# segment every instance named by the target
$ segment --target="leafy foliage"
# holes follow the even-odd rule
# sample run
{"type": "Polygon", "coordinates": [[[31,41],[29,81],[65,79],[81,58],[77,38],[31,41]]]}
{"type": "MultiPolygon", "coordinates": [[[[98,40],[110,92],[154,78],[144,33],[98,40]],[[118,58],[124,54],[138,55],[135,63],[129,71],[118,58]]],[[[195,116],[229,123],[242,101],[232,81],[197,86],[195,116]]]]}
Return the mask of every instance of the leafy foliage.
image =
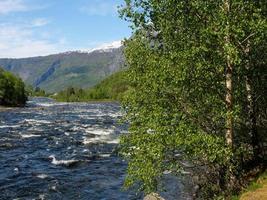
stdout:
{"type": "Polygon", "coordinates": [[[29,96],[34,97],[44,97],[49,96],[49,94],[45,94],[47,93],[42,89],[38,87],[34,88],[30,85],[26,85],[26,90],[29,96]]]}
{"type": "MultiPolygon", "coordinates": [[[[255,96],[261,98],[266,106],[266,96],[261,88],[266,88],[266,59],[259,52],[266,52],[266,32],[267,24],[264,15],[266,8],[264,1],[218,1],[210,0],[182,1],[168,0],[164,1],[150,0],[125,0],[126,5],[121,9],[121,16],[132,23],[134,36],[125,42],[125,55],[127,64],[129,68],[128,75],[131,87],[124,102],[124,107],[127,113],[126,120],[130,123],[129,134],[122,137],[121,144],[121,153],[129,160],[128,175],[125,183],[127,187],[136,185],[147,193],[157,190],[160,178],[166,170],[176,172],[184,168],[183,161],[188,160],[196,166],[205,166],[205,170],[210,172],[206,182],[211,181],[208,187],[211,192],[207,194],[210,198],[232,189],[233,185],[229,185],[231,175],[238,176],[247,161],[254,159],[252,149],[254,148],[249,130],[247,109],[248,101],[245,81],[247,74],[251,75],[252,85],[255,96]],[[234,69],[231,80],[234,84],[234,102],[232,110],[228,111],[225,96],[227,91],[226,76],[226,68],[229,63],[234,69]],[[234,147],[228,145],[225,140],[226,124],[228,118],[233,119],[234,139],[234,147]],[[258,85],[257,80],[265,80],[263,85],[258,85]],[[249,46],[249,53],[243,49],[249,46]],[[226,12],[229,3],[231,10],[226,12]],[[249,71],[245,66],[250,65],[249,71]],[[211,183],[218,179],[217,183],[211,183]],[[256,73],[260,70],[262,74],[256,73]]],[[[259,116],[262,111],[257,112],[259,122],[264,119],[263,115],[259,116]]],[[[261,106],[260,102],[255,102],[257,106],[261,106]]]]}
{"type": "Polygon", "coordinates": [[[21,106],[25,104],[27,99],[27,96],[24,83],[23,82],[21,79],[13,75],[9,72],[5,71],[4,70],[0,68],[0,105],[11,106],[21,106]]]}

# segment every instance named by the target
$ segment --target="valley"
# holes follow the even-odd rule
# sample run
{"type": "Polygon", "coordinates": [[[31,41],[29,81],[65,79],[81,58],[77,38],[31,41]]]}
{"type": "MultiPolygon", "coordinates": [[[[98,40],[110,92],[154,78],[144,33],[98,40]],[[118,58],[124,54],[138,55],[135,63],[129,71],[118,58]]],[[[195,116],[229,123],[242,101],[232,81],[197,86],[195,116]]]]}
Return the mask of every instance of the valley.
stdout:
{"type": "Polygon", "coordinates": [[[110,46],[107,48],[101,49],[97,49],[93,51],[85,52],[80,51],[68,52],[46,56],[16,59],[0,58],[0,66],[22,78],[25,83],[34,87],[34,88],[38,87],[43,89],[48,93],[54,93],[69,88],[67,87],[84,88],[88,88],[93,86],[102,81],[103,79],[117,71],[121,70],[124,66],[122,51],[122,46],[110,46]]]}

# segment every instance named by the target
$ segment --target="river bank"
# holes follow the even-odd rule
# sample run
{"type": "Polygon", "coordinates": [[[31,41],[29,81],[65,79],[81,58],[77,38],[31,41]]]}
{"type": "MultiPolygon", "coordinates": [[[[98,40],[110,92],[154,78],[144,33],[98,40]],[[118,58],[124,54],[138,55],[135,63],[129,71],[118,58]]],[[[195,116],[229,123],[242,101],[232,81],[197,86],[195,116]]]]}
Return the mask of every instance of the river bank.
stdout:
{"type": "Polygon", "coordinates": [[[262,200],[267,199],[267,171],[265,171],[252,181],[249,184],[246,188],[244,188],[240,195],[236,196],[233,197],[232,200],[262,200]]]}
{"type": "Polygon", "coordinates": [[[1,106],[0,104],[0,112],[11,110],[15,108],[16,107],[9,107],[1,106]]]}

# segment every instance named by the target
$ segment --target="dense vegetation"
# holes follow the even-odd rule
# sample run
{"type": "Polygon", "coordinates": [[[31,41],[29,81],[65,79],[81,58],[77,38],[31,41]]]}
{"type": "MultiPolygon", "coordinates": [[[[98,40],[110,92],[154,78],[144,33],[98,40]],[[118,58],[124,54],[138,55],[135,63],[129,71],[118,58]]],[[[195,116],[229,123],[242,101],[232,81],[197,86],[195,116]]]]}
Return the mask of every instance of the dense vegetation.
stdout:
{"type": "Polygon", "coordinates": [[[21,79],[15,76],[9,72],[5,71],[1,68],[0,69],[0,105],[9,106],[24,106],[27,100],[27,96],[24,83],[23,82],[21,79]]]}
{"type": "Polygon", "coordinates": [[[31,86],[27,85],[26,88],[27,91],[29,96],[34,97],[47,97],[50,95],[46,93],[45,90],[42,89],[38,87],[34,88],[31,86]]]}
{"type": "Polygon", "coordinates": [[[121,100],[124,95],[124,94],[128,89],[129,85],[126,79],[125,80],[126,75],[126,71],[121,71],[116,73],[115,73],[107,78],[105,79],[94,87],[89,89],[85,89],[69,87],[69,88],[65,90],[60,92],[56,95],[52,96],[54,98],[59,101],[76,102],[81,102],[99,100],[121,100]]]}
{"type": "Polygon", "coordinates": [[[201,190],[200,197],[210,199],[220,196],[227,196],[236,191],[240,187],[242,178],[245,173],[263,162],[263,142],[266,137],[267,102],[266,43],[267,24],[266,17],[266,1],[228,0],[206,0],[182,1],[168,0],[163,1],[153,0],[125,0],[126,5],[121,8],[121,16],[132,24],[134,36],[125,42],[125,55],[128,68],[128,76],[131,87],[123,104],[127,113],[126,118],[130,125],[128,134],[122,137],[121,144],[121,153],[129,161],[128,172],[125,185],[129,187],[134,186],[147,193],[156,191],[160,188],[159,181],[166,171],[175,174],[185,170],[189,170],[197,175],[201,190]],[[184,163],[185,159],[195,167],[188,169],[184,163]]]}

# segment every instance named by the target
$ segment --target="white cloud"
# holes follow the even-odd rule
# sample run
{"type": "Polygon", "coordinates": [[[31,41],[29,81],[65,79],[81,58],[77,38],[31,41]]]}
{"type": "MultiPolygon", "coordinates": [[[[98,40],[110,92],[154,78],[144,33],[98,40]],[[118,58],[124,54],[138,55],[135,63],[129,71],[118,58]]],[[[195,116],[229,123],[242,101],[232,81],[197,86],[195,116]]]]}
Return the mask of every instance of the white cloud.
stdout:
{"type": "Polygon", "coordinates": [[[36,18],[38,19],[34,19],[32,22],[32,26],[35,27],[39,27],[44,26],[50,23],[50,21],[45,18],[36,18]]]}
{"type": "Polygon", "coordinates": [[[89,15],[96,16],[101,16],[116,15],[117,13],[117,6],[118,5],[114,4],[114,1],[112,2],[104,0],[91,0],[90,3],[87,4],[80,8],[80,12],[81,11],[89,15]]]}
{"type": "Polygon", "coordinates": [[[5,52],[0,54],[2,58],[18,58],[31,57],[38,56],[47,55],[58,52],[56,46],[48,41],[41,41],[35,40],[37,41],[31,40],[27,40],[22,43],[19,44],[13,48],[9,48],[8,51],[5,52]]]}
{"type": "Polygon", "coordinates": [[[11,12],[26,11],[29,9],[22,0],[1,0],[0,3],[0,14],[7,14],[11,12]]]}
{"type": "Polygon", "coordinates": [[[36,37],[36,33],[33,29],[28,26],[24,25],[4,24],[0,24],[0,58],[15,58],[30,57],[37,56],[46,55],[59,52],[62,46],[61,42],[63,41],[59,40],[55,42],[48,40],[36,37]]]}
{"type": "Polygon", "coordinates": [[[32,4],[26,3],[26,0],[0,0],[0,15],[7,14],[14,12],[23,12],[35,10],[44,9],[50,6],[49,4],[41,4],[43,5],[32,4]]]}
{"type": "Polygon", "coordinates": [[[56,35],[52,32],[48,32],[48,30],[36,29],[31,23],[30,25],[26,23],[20,24],[4,23],[0,24],[0,58],[20,58],[40,56],[44,56],[63,52],[72,51],[79,51],[90,52],[101,49],[103,50],[107,50],[111,48],[116,48],[122,45],[121,41],[106,42],[94,41],[89,42],[85,43],[81,46],[77,46],[74,44],[70,44],[66,38],[60,35],[56,35]]]}
{"type": "Polygon", "coordinates": [[[103,49],[116,48],[120,48],[118,47],[122,46],[122,41],[120,40],[116,41],[114,41],[107,43],[103,43],[97,47],[95,48],[98,49],[103,49]]]}

